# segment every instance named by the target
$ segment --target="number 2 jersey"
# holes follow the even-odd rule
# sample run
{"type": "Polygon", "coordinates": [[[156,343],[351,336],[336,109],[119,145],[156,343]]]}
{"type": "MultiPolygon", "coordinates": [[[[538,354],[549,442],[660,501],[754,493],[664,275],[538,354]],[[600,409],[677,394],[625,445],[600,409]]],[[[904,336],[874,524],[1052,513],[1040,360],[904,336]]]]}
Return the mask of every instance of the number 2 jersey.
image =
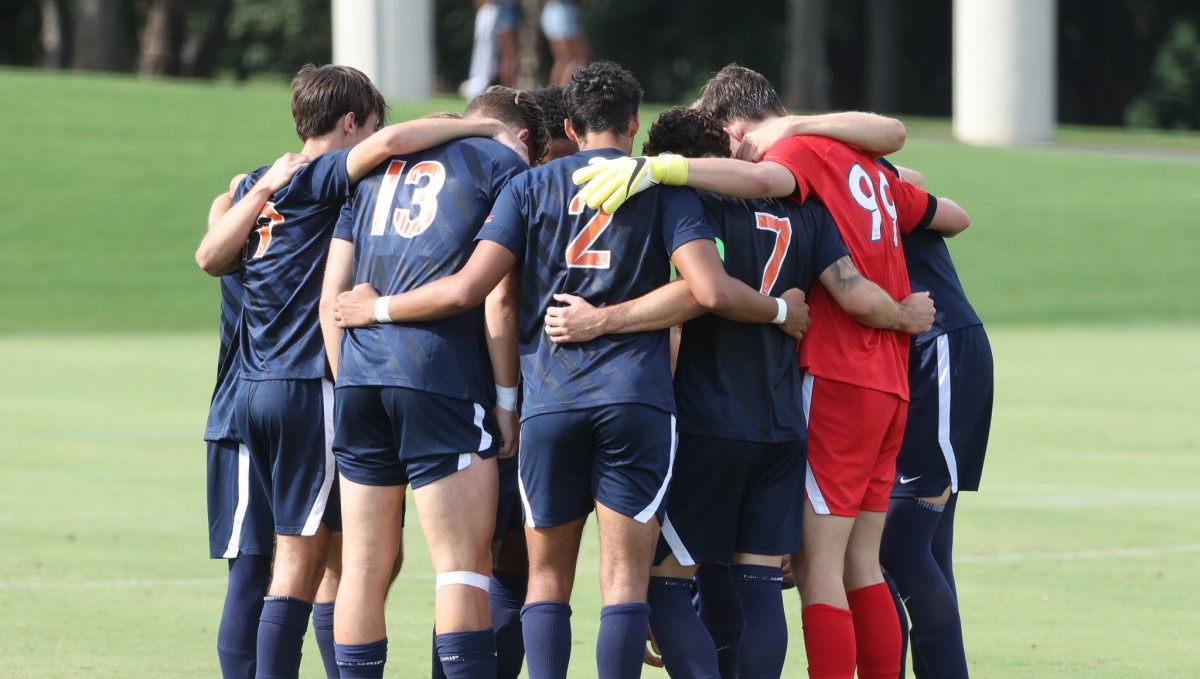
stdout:
{"type": "MultiPolygon", "coordinates": [[[[318,307],[329,244],[342,205],[351,190],[346,163],[349,148],[319,155],[298,171],[288,185],[274,194],[264,207],[248,240],[242,265],[244,291],[242,321],[239,339],[244,379],[253,381],[275,379],[319,379],[327,376],[326,359],[319,324],[318,307]]],[[[269,168],[263,167],[250,174],[237,189],[234,200],[240,199],[269,168]]]]}
{"type": "MultiPolygon", "coordinates": [[[[763,160],[780,163],[796,178],[798,202],[815,195],[828,208],[856,267],[863,276],[881,287],[897,300],[903,300],[911,292],[899,235],[927,226],[937,206],[935,197],[901,180],[893,172],[877,165],[867,153],[825,137],[804,136],[785,139],[770,148],[763,160]]],[[[812,325],[800,344],[800,365],[817,376],[890,393],[908,399],[907,371],[909,336],[896,331],[867,328],[842,311],[827,291],[818,287],[809,301],[812,325]]]]}
{"type": "MultiPolygon", "coordinates": [[[[458,272],[471,255],[474,239],[503,186],[529,167],[515,152],[490,139],[472,138],[452,142],[422,152],[394,157],[380,165],[360,181],[339,222],[334,237],[354,242],[354,284],[369,283],[383,296],[405,292],[458,272]]],[[[494,401],[494,387],[483,327],[483,310],[481,306],[435,321],[377,325],[347,330],[343,337],[337,386],[400,386],[491,406],[494,401]]]]}
{"type": "Polygon", "coordinates": [[[713,239],[713,229],[706,223],[698,197],[692,189],[660,187],[636,195],[613,214],[593,211],[576,198],[578,189],[571,180],[572,173],[594,157],[617,158],[626,154],[612,148],[584,151],[535,168],[511,181],[501,195],[477,238],[496,242],[515,254],[523,272],[519,349],[523,376],[523,418],[546,413],[634,402],[675,413],[669,361],[669,339],[667,330],[604,336],[588,342],[556,345],[543,332],[545,309],[558,303],[551,297],[558,292],[578,295],[597,307],[623,302],[643,295],[669,282],[669,256],[678,247],[695,239],[713,239]]]}
{"type": "MultiPolygon", "coordinates": [[[[801,440],[808,436],[802,411],[801,386],[794,340],[774,325],[733,322],[708,313],[684,324],[675,379],[679,432],[731,440],[776,443],[801,440]]],[[[767,295],[778,296],[792,287],[810,292],[814,278],[837,260],[848,255],[830,215],[820,203],[812,199],[801,206],[792,201],[765,199],[745,201],[702,192],[700,196],[709,221],[722,245],[726,273],[767,295]]]]}

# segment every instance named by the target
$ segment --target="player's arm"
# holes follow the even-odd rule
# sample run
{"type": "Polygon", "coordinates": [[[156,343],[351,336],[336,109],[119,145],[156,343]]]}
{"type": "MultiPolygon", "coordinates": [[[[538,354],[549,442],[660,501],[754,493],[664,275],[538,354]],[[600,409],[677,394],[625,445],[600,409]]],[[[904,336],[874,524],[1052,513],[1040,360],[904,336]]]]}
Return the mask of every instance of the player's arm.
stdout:
{"type": "Polygon", "coordinates": [[[336,381],[339,364],[341,342],[344,331],[338,325],[334,317],[334,308],[338,295],[351,289],[353,280],[353,269],[354,247],[352,242],[335,237],[331,240],[319,304],[319,320],[327,357],[333,376],[336,381]]]}
{"type": "Polygon", "coordinates": [[[740,198],[788,197],[797,191],[797,184],[792,172],[782,165],[772,162],[751,163],[734,159],[722,158],[687,159],[676,155],[662,155],[653,157],[620,158],[590,163],[574,172],[572,178],[574,183],[583,185],[578,194],[590,208],[612,213],[630,197],[655,185],[686,186],[740,198]]]}
{"type": "Polygon", "coordinates": [[[926,184],[922,174],[913,169],[901,166],[894,166],[903,181],[926,191],[926,184]]]}
{"type": "Polygon", "coordinates": [[[567,294],[555,294],[554,299],[564,305],[548,308],[544,320],[546,334],[556,343],[584,342],[603,335],[624,333],[656,331],[676,326],[707,311],[693,296],[686,282],[680,278],[637,298],[611,306],[595,307],[579,296],[567,294]]]}
{"type": "Polygon", "coordinates": [[[496,386],[497,398],[494,414],[500,433],[500,447],[498,455],[501,459],[510,457],[517,452],[519,437],[519,423],[517,415],[517,393],[520,375],[518,353],[520,281],[517,271],[513,268],[487,297],[484,303],[486,340],[496,386]]]}
{"type": "Polygon", "coordinates": [[[884,290],[861,275],[849,257],[845,256],[839,259],[822,271],[818,279],[842,309],[860,323],[873,328],[897,330],[911,334],[919,334],[930,330],[934,318],[934,305],[927,292],[914,293],[901,302],[897,302],[884,290]]]}
{"type": "Polygon", "coordinates": [[[828,137],[860,149],[876,157],[896,152],[902,148],[906,138],[905,124],[896,119],[863,112],[840,112],[810,116],[794,115],[779,117],[742,136],[735,157],[749,161],[759,161],[769,148],[784,138],[803,135],[816,135],[828,137]]]}
{"type": "Polygon", "coordinates": [[[527,160],[527,151],[524,144],[506,124],[492,118],[470,119],[428,119],[424,118],[390,125],[378,131],[354,147],[347,156],[347,170],[352,183],[356,182],[389,157],[422,151],[454,140],[469,137],[489,137],[507,145],[527,160]]]}
{"type": "Polygon", "coordinates": [[[238,269],[243,247],[263,207],[274,193],[288,184],[295,173],[311,160],[308,156],[288,153],[278,159],[244,196],[230,207],[208,230],[195,254],[195,260],[202,270],[213,276],[225,275],[238,269]]]}
{"type": "Polygon", "coordinates": [[[381,298],[369,283],[363,283],[338,296],[334,309],[334,316],[340,328],[363,327],[379,322],[408,322],[433,320],[454,315],[479,305],[513,267],[517,256],[500,244],[490,240],[479,240],[472,256],[459,272],[410,291],[381,298]]]}

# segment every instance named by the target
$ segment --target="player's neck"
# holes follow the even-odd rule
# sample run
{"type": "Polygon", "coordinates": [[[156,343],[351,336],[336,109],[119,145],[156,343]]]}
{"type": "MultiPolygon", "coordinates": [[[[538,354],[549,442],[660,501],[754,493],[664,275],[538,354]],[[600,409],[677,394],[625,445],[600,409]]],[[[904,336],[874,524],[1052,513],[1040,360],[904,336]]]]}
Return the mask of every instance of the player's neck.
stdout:
{"type": "Polygon", "coordinates": [[[632,155],[633,138],[628,135],[609,131],[586,134],[578,139],[579,151],[586,151],[609,148],[617,149],[626,155],[632,155]]]}
{"type": "Polygon", "coordinates": [[[339,150],[351,145],[344,135],[336,134],[331,134],[318,137],[309,138],[305,141],[300,153],[311,157],[315,157],[328,152],[339,150]]]}

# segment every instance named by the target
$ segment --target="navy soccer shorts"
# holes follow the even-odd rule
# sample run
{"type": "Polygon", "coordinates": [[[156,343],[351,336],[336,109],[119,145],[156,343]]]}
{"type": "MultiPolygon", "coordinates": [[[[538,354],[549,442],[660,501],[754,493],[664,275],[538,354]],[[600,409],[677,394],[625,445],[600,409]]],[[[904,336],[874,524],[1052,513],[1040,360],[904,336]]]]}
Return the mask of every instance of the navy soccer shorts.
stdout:
{"type": "Polygon", "coordinates": [[[499,486],[498,504],[496,519],[496,526],[493,537],[494,541],[502,539],[509,531],[522,529],[523,523],[523,511],[520,498],[519,483],[519,461],[517,457],[511,457],[506,459],[498,460],[499,486]]]}
{"type": "Polygon", "coordinates": [[[799,551],[804,493],[806,440],[781,443],[758,443],[680,434],[678,452],[655,562],[659,565],[670,553],[684,566],[713,563],[732,563],[734,554],[781,555],[799,551]]]}
{"type": "Polygon", "coordinates": [[[384,386],[351,386],[338,389],[335,412],[336,430],[333,447],[339,471],[347,479],[363,485],[386,486],[410,485],[416,489],[470,466],[473,453],[485,459],[496,456],[498,443],[491,415],[479,404],[414,389],[384,386]]]}
{"type": "Polygon", "coordinates": [[[898,456],[892,498],[940,496],[948,485],[953,492],[978,490],[990,431],[994,389],[992,352],[983,326],[977,325],[953,331],[914,347],[910,355],[910,399],[908,421],[901,450],[898,456]]]}
{"type": "Polygon", "coordinates": [[[238,442],[230,440],[207,442],[207,501],[210,557],[231,559],[243,555],[271,556],[274,540],[274,525],[269,504],[246,447],[238,442]]]}
{"type": "Polygon", "coordinates": [[[336,469],[331,446],[333,438],[333,389],[331,381],[316,379],[244,381],[238,395],[237,410],[238,425],[264,488],[274,516],[275,534],[313,536],[323,522],[332,530],[341,531],[340,504],[336,486],[336,469]]]}
{"type": "Polygon", "coordinates": [[[521,497],[528,527],[548,527],[562,525],[585,516],[594,509],[594,500],[619,513],[644,523],[659,515],[671,476],[676,443],[675,419],[672,414],[654,407],[638,404],[617,404],[572,411],[547,413],[530,417],[523,422],[519,457],[521,497]]]}

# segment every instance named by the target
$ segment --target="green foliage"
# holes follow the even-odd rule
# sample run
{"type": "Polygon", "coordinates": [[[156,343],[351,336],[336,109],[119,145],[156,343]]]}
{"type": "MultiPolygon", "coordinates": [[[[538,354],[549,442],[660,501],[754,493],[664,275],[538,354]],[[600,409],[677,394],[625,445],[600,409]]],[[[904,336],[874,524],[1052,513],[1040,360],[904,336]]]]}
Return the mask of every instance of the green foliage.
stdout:
{"type": "MultiPolygon", "coordinates": [[[[1171,327],[993,328],[990,333],[997,359],[997,404],[982,492],[961,498],[956,525],[956,573],[972,674],[991,679],[1092,679],[1191,676],[1200,663],[1194,632],[1200,625],[1194,592],[1200,591],[1200,553],[1194,524],[1200,505],[1200,421],[1198,325],[1171,327]]],[[[226,565],[206,559],[203,423],[215,369],[216,323],[210,332],[161,335],[27,335],[0,337],[0,425],[5,485],[0,504],[5,549],[0,554],[0,664],[11,679],[54,677],[217,677],[215,643],[226,565]]],[[[417,512],[409,511],[404,568],[388,600],[389,677],[427,676],[434,582],[417,512]]],[[[594,652],[599,606],[596,536],[591,524],[585,536],[574,597],[572,678],[595,677],[594,652]]],[[[790,636],[785,677],[805,676],[798,598],[785,592],[790,636]]],[[[308,679],[324,676],[310,635],[300,676],[308,679]]]]}
{"type": "Polygon", "coordinates": [[[264,71],[289,77],[306,63],[328,64],[332,58],[331,9],[330,0],[238,0],[229,20],[227,45],[222,52],[222,65],[232,69],[240,79],[264,71]]]}
{"type": "Polygon", "coordinates": [[[1152,66],[1150,81],[1144,92],[1131,102],[1126,112],[1127,124],[1136,127],[1153,127],[1171,129],[1200,129],[1200,36],[1196,24],[1185,22],[1176,25],[1160,48],[1152,66]]]}

